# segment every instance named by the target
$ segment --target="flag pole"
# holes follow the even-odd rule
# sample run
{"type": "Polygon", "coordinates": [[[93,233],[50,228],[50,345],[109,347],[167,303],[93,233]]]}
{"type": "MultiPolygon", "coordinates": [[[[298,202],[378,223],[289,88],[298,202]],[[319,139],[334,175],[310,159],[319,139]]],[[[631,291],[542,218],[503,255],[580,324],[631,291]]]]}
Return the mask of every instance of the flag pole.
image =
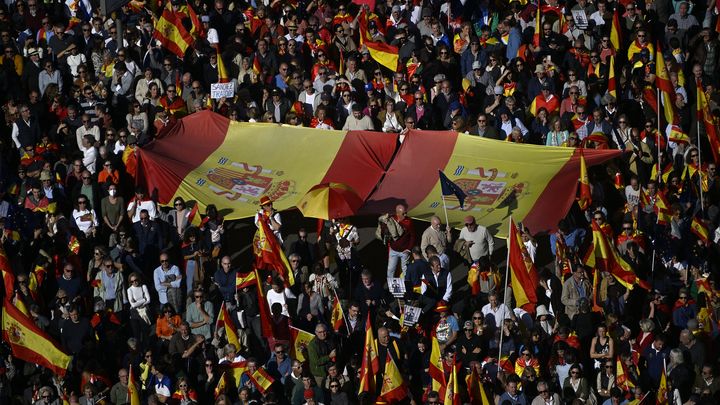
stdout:
{"type": "MultiPolygon", "coordinates": [[[[507,297],[507,286],[509,274],[510,258],[510,249],[512,230],[513,223],[512,216],[510,216],[509,221],[508,230],[507,249],[506,266],[505,277],[502,284],[504,289],[503,294],[503,298],[502,305],[505,305],[507,297]]],[[[498,355],[498,364],[499,366],[502,358],[502,346],[504,334],[504,322],[506,314],[505,313],[505,309],[503,309],[503,313],[501,321],[500,330],[500,335],[498,355]]],[[[506,306],[505,308],[510,308],[506,306]]]]}
{"type": "Polygon", "coordinates": [[[661,177],[661,156],[660,137],[662,136],[661,127],[660,104],[660,90],[658,86],[657,91],[657,123],[658,133],[656,141],[657,145],[657,180],[659,186],[661,177]]]}
{"type": "Polygon", "coordinates": [[[703,191],[703,184],[702,161],[701,149],[700,130],[700,121],[698,117],[696,117],[697,123],[697,138],[698,160],[698,171],[699,181],[700,197],[700,201],[701,211],[704,212],[703,191]]]}
{"type": "Polygon", "coordinates": [[[443,204],[444,215],[446,220],[446,227],[450,227],[449,222],[447,210],[445,197],[442,193],[442,190],[441,192],[441,196],[443,204]]]}

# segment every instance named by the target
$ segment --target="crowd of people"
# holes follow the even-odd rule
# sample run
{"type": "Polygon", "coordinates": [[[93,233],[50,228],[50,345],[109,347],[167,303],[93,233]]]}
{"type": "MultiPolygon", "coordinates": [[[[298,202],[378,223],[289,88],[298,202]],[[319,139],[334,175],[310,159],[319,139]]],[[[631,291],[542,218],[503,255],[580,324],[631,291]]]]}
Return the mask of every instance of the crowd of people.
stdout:
{"type": "Polygon", "coordinates": [[[720,190],[712,132],[717,130],[720,45],[716,2],[605,0],[483,1],[387,0],[170,1],[134,0],[105,16],[95,1],[6,0],[0,4],[0,100],[4,116],[0,138],[0,223],[2,245],[12,269],[4,269],[4,304],[19,307],[72,358],[64,376],[12,355],[9,341],[0,346],[0,404],[129,404],[133,385],[144,404],[381,404],[390,401],[415,404],[483,403],[473,382],[479,380],[488,402],[499,404],[704,404],[716,402],[720,388],[716,343],[720,302],[717,288],[720,190]],[[327,221],[316,238],[303,229],[290,229],[266,197],[253,222],[268,227],[286,251],[295,283],[285,273],[262,269],[257,284],[235,284],[253,265],[236,259],[250,241],[227,240],[221,208],[209,204],[200,222],[182,197],[163,207],[142,186],[135,153],[185,116],[208,109],[235,121],[278,123],[323,129],[380,131],[405,135],[410,130],[450,130],[501,141],[558,147],[620,149],[621,157],[590,169],[591,205],[584,212],[575,204],[550,235],[521,226],[522,239],[540,284],[521,286],[535,292],[536,302],[519,307],[506,286],[504,257],[488,228],[468,215],[459,234],[434,216],[428,225],[409,219],[404,205],[378,219],[377,241],[387,250],[387,262],[366,257],[352,217],[327,221]],[[584,264],[588,248],[602,234],[637,276],[635,284],[584,264]],[[406,389],[402,398],[385,399],[387,359],[393,359],[406,389]],[[190,45],[180,58],[172,30],[153,33],[162,15],[169,15],[190,45]],[[365,364],[368,330],[375,337],[377,366],[365,364]],[[212,98],[211,84],[230,82],[233,97],[212,98]],[[239,344],[228,343],[227,328],[216,322],[225,309],[239,344]],[[694,115],[700,90],[706,97],[709,120],[694,115]],[[313,339],[296,345],[298,329],[309,332],[313,339]],[[269,387],[257,382],[258,369],[273,380],[269,387]],[[240,363],[245,371],[219,384],[240,363]],[[338,304],[345,318],[336,324],[338,304]]]}

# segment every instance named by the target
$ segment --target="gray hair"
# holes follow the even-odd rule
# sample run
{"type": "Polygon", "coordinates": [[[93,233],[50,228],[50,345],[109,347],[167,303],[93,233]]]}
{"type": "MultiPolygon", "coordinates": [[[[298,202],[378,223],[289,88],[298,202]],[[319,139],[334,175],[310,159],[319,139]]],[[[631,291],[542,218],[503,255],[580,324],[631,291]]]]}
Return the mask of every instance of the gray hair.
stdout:
{"type": "Polygon", "coordinates": [[[237,350],[236,346],[232,343],[227,343],[229,344],[226,344],[223,350],[223,354],[226,355],[227,355],[233,352],[237,352],[237,350]]]}
{"type": "Polygon", "coordinates": [[[671,363],[678,365],[684,363],[684,358],[682,350],[678,348],[675,348],[671,350],[669,355],[671,363]]]}

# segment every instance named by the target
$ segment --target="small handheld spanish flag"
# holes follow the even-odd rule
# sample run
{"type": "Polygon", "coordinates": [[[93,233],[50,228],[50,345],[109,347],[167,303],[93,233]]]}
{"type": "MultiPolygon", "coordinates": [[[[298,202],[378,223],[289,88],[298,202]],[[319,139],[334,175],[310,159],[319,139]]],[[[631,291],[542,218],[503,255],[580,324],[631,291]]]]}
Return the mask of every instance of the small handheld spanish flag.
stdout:
{"type": "Polygon", "coordinates": [[[702,219],[701,219],[694,215],[691,225],[691,232],[701,240],[706,245],[708,245],[710,241],[709,236],[709,231],[707,227],[704,223],[702,219]]]}

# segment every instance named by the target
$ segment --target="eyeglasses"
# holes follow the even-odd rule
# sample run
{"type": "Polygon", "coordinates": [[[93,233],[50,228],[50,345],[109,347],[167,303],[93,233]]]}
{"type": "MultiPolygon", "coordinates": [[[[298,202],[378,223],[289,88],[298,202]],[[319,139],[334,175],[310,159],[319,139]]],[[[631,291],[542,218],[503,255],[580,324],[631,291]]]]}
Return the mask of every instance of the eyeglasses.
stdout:
{"type": "Polygon", "coordinates": [[[205,367],[211,367],[214,365],[211,363],[207,363],[206,362],[205,367]]]}
{"type": "Polygon", "coordinates": [[[474,223],[465,223],[465,226],[470,226],[474,225],[474,223]]]}
{"type": "Polygon", "coordinates": [[[330,385],[330,388],[339,388],[339,385],[337,384],[334,384],[330,385]]]}
{"type": "Polygon", "coordinates": [[[160,263],[167,263],[170,261],[166,259],[163,260],[160,260],[160,263]]]}
{"type": "Polygon", "coordinates": [[[682,300],[687,299],[687,296],[681,296],[678,298],[682,300]]]}
{"type": "Polygon", "coordinates": [[[538,390],[538,394],[544,394],[548,393],[548,390],[538,390]]]}
{"type": "Polygon", "coordinates": [[[280,351],[275,351],[275,354],[283,354],[285,353],[284,350],[278,350],[280,351]]]}
{"type": "Polygon", "coordinates": [[[143,357],[147,358],[151,358],[152,356],[152,354],[147,354],[143,357]]]}
{"type": "Polygon", "coordinates": [[[624,121],[618,121],[619,124],[626,124],[626,121],[622,120],[624,121]]]}
{"type": "Polygon", "coordinates": [[[605,368],[607,369],[611,369],[614,367],[611,365],[606,365],[605,368]]]}
{"type": "Polygon", "coordinates": [[[698,157],[698,154],[691,154],[690,157],[693,158],[698,157]]]}
{"type": "Polygon", "coordinates": [[[195,295],[194,298],[198,299],[199,298],[203,298],[203,295],[195,295]]]}
{"type": "Polygon", "coordinates": [[[78,201],[78,204],[81,205],[85,204],[88,202],[86,201],[78,201]]]}
{"type": "MultiPolygon", "coordinates": [[[[577,92],[572,92],[572,91],[568,93],[571,95],[576,95],[579,93],[577,92]]],[[[568,75],[571,76],[576,76],[574,75],[568,75]]]]}

